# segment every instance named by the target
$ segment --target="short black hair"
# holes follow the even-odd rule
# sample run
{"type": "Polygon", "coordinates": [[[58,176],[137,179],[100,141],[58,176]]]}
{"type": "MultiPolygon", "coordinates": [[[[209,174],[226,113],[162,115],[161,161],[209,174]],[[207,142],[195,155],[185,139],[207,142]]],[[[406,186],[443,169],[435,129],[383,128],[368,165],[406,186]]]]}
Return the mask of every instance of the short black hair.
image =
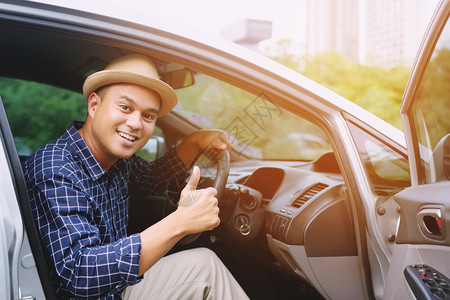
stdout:
{"type": "Polygon", "coordinates": [[[102,99],[103,99],[107,92],[107,91],[111,85],[111,84],[103,86],[99,88],[94,92],[101,98],[102,99]]]}

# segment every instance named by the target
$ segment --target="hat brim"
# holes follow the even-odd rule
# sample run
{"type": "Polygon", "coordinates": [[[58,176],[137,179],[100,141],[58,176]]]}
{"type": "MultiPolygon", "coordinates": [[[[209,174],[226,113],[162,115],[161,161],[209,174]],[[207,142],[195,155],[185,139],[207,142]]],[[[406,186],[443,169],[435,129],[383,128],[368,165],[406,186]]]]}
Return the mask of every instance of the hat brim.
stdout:
{"type": "Polygon", "coordinates": [[[155,78],[132,72],[112,70],[104,70],[95,73],[87,77],[83,85],[83,94],[86,99],[88,99],[89,95],[99,89],[100,87],[116,83],[130,83],[149,88],[149,89],[153,90],[159,94],[161,99],[161,105],[158,116],[164,115],[170,112],[177,104],[177,95],[174,89],[169,85],[161,80],[155,78]]]}

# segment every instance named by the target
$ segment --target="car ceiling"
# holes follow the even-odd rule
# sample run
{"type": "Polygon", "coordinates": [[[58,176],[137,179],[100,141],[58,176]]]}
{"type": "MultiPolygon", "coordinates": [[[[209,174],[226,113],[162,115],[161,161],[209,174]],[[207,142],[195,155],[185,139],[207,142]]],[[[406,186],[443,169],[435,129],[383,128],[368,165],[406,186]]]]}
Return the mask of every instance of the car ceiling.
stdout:
{"type": "Polygon", "coordinates": [[[86,76],[98,70],[103,69],[107,62],[128,52],[122,49],[110,46],[99,41],[89,40],[57,30],[28,25],[22,25],[12,24],[7,21],[0,21],[0,39],[3,45],[0,57],[0,76],[17,78],[41,82],[79,92],[86,76]]]}

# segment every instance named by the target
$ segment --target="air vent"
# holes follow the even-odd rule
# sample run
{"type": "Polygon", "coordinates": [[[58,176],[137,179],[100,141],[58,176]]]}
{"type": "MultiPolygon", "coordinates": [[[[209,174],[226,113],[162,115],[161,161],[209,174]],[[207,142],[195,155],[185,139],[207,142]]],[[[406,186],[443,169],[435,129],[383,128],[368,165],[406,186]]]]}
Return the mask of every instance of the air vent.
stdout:
{"type": "Polygon", "coordinates": [[[323,183],[317,183],[309,188],[298,196],[292,203],[291,206],[296,208],[300,208],[300,207],[317,194],[324,189],[328,187],[328,185],[323,183]]]}

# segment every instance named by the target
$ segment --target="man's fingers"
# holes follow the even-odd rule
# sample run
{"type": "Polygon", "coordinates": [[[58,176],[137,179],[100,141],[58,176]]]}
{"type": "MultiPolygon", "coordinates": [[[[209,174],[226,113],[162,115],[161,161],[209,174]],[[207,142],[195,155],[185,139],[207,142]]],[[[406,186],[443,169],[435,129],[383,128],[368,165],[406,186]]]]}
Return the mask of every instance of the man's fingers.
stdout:
{"type": "Polygon", "coordinates": [[[217,195],[217,191],[216,189],[212,187],[207,187],[209,188],[204,189],[208,195],[216,196],[217,195]]]}
{"type": "MultiPolygon", "coordinates": [[[[192,174],[189,180],[184,188],[181,193],[179,202],[179,206],[189,206],[196,202],[197,196],[196,191],[200,178],[200,170],[198,166],[194,166],[192,174]]],[[[201,191],[197,191],[200,192],[201,194],[201,191]]]]}
{"type": "Polygon", "coordinates": [[[222,150],[228,149],[231,150],[233,149],[233,146],[226,133],[227,132],[221,131],[219,133],[219,138],[217,139],[217,143],[215,144],[215,148],[222,150]]]}
{"type": "Polygon", "coordinates": [[[179,206],[183,207],[190,206],[196,203],[199,199],[203,197],[205,199],[213,199],[215,205],[217,206],[218,201],[216,197],[217,193],[216,189],[212,188],[213,187],[209,187],[205,189],[195,190],[186,191],[180,200],[179,205],[179,206]]]}
{"type": "Polygon", "coordinates": [[[198,166],[194,166],[192,174],[189,180],[184,189],[188,191],[192,191],[196,189],[200,179],[200,170],[198,166]]]}
{"type": "Polygon", "coordinates": [[[193,205],[199,199],[200,199],[202,192],[202,190],[194,190],[186,193],[179,203],[179,206],[184,207],[193,205]]]}

